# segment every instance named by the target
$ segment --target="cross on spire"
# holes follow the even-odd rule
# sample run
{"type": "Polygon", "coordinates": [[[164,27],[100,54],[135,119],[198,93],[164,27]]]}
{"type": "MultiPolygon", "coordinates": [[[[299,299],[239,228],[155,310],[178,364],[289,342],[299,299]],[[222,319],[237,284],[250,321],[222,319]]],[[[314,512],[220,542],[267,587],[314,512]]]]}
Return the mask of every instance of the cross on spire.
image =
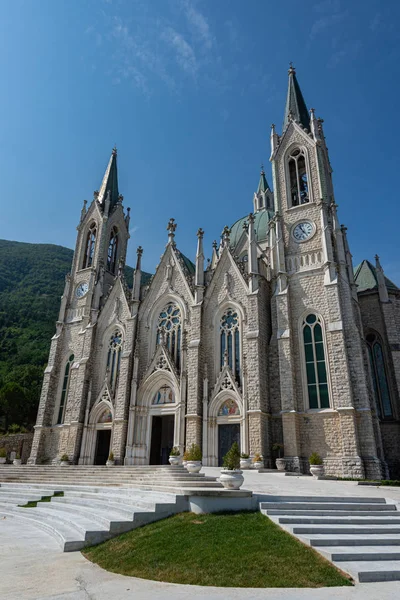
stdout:
{"type": "Polygon", "coordinates": [[[174,218],[170,218],[170,219],[167,226],[168,236],[168,243],[173,243],[175,235],[175,232],[177,225],[174,218]]]}

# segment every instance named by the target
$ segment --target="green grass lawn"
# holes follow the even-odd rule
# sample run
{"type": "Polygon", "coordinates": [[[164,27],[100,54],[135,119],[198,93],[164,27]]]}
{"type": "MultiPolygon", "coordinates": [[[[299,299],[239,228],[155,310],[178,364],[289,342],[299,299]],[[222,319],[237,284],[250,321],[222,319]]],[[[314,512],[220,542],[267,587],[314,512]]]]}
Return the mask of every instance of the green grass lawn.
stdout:
{"type": "Polygon", "coordinates": [[[312,549],[306,546],[281,529],[259,512],[249,513],[238,513],[197,515],[191,513],[183,513],[139,528],[99,545],[88,548],[83,553],[88,559],[109,571],[125,575],[166,582],[209,586],[256,587],[313,587],[352,585],[351,581],[312,549]]]}

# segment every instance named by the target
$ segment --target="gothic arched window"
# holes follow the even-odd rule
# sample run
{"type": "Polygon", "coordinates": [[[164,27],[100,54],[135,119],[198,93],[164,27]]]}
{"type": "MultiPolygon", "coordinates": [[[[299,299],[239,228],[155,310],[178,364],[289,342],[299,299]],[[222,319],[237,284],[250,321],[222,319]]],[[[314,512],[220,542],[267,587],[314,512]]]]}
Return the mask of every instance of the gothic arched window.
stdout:
{"type": "Polygon", "coordinates": [[[122,345],[123,340],[121,332],[117,328],[113,333],[110,338],[108,347],[107,360],[107,364],[108,380],[111,391],[114,392],[116,388],[116,385],[120,368],[122,345]]]}
{"type": "Polygon", "coordinates": [[[107,261],[107,268],[111,273],[115,274],[118,245],[118,231],[114,226],[111,232],[109,244],[108,248],[107,261]]]}
{"type": "Polygon", "coordinates": [[[221,317],[220,326],[220,363],[221,369],[224,364],[225,358],[226,357],[228,364],[237,380],[240,382],[241,356],[240,355],[240,322],[238,312],[232,308],[228,308],[221,317]]]}
{"type": "Polygon", "coordinates": [[[305,153],[303,149],[296,148],[290,153],[288,163],[290,186],[290,201],[292,207],[304,204],[310,202],[308,179],[306,166],[305,153]]]}
{"type": "Polygon", "coordinates": [[[309,314],[303,321],[302,325],[306,374],[309,409],[329,408],[330,404],[329,399],[328,381],[325,354],[323,334],[323,326],[320,317],[314,314],[309,314]]]}
{"type": "Polygon", "coordinates": [[[61,424],[64,422],[66,403],[68,392],[70,379],[70,375],[71,369],[74,359],[74,354],[70,355],[67,363],[65,367],[63,380],[62,387],[60,403],[58,413],[57,424],[61,424]]]}
{"type": "Polygon", "coordinates": [[[392,418],[393,416],[389,388],[387,378],[384,355],[381,341],[377,334],[373,333],[369,333],[366,337],[367,344],[370,361],[373,384],[379,418],[392,418]]]}
{"type": "Polygon", "coordinates": [[[170,352],[175,364],[178,368],[180,367],[181,347],[181,312],[179,307],[173,303],[168,303],[167,305],[160,314],[158,319],[156,343],[158,346],[163,341],[170,352]]]}
{"type": "Polygon", "coordinates": [[[84,269],[92,266],[94,254],[95,245],[96,241],[96,223],[91,223],[86,239],[85,252],[82,267],[84,269]]]}

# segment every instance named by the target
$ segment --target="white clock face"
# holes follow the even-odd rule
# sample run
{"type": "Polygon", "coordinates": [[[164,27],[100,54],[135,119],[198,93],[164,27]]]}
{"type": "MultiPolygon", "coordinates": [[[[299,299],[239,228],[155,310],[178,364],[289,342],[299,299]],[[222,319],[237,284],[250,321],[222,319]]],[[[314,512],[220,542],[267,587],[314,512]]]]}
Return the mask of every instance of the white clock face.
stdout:
{"type": "Polygon", "coordinates": [[[294,239],[299,242],[305,241],[312,236],[314,228],[312,223],[308,221],[304,221],[297,224],[294,229],[292,234],[294,239]]]}
{"type": "Polygon", "coordinates": [[[88,291],[89,287],[87,282],[83,282],[79,284],[76,289],[76,295],[78,298],[82,298],[88,291]]]}

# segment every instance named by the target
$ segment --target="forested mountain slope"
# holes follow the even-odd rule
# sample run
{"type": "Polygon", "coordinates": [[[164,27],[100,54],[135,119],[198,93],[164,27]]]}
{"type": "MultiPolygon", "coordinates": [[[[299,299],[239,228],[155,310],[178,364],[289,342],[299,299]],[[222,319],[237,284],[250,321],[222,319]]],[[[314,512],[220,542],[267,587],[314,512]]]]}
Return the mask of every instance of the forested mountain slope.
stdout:
{"type": "MultiPolygon", "coordinates": [[[[0,431],[7,429],[13,424],[31,428],[35,421],[37,407],[39,399],[43,371],[47,361],[51,337],[55,331],[55,322],[57,318],[66,275],[70,271],[73,255],[73,250],[61,246],[45,244],[31,244],[4,240],[0,240],[0,431]]],[[[127,283],[132,286],[133,269],[127,266],[125,272],[127,283]]]]}

